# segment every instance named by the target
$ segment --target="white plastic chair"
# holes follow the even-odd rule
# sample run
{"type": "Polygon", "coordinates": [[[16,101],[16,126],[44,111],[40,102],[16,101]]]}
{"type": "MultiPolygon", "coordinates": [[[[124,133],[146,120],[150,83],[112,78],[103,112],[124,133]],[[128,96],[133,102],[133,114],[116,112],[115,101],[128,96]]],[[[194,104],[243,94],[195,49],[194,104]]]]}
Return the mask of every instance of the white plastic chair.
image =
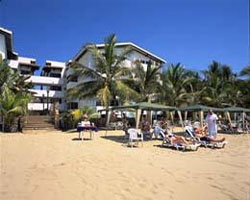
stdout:
{"type": "Polygon", "coordinates": [[[128,142],[128,146],[134,147],[133,146],[133,142],[136,142],[137,144],[137,146],[140,141],[142,146],[143,146],[143,135],[140,130],[131,128],[132,129],[128,129],[128,133],[129,137],[128,142]]]}

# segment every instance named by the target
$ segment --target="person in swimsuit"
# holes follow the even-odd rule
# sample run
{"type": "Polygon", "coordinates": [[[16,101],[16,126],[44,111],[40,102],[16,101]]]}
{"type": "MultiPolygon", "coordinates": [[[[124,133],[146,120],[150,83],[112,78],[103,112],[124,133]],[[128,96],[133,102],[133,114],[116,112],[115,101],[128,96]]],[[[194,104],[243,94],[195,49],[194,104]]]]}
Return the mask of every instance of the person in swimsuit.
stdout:
{"type": "Polygon", "coordinates": [[[225,138],[224,137],[220,139],[216,139],[213,137],[211,137],[207,136],[207,126],[204,126],[202,130],[199,126],[195,126],[194,128],[194,132],[195,136],[197,136],[200,140],[204,141],[213,142],[221,142],[225,141],[225,138]]]}

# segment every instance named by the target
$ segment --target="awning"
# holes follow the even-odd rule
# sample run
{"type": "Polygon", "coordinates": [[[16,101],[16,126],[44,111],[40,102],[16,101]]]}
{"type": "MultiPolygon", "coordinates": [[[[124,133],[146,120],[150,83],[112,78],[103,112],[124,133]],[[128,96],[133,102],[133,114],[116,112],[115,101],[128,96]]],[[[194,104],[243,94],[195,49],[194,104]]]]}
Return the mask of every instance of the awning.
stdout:
{"type": "Polygon", "coordinates": [[[223,111],[223,110],[222,108],[218,108],[212,107],[201,105],[191,105],[186,107],[180,108],[179,109],[179,110],[184,111],[203,111],[207,112],[210,108],[211,109],[214,111],[223,111]]]}
{"type": "MultiPolygon", "coordinates": [[[[150,103],[146,102],[143,102],[139,103],[133,104],[121,106],[114,106],[109,108],[109,110],[116,110],[131,109],[131,108],[136,110],[139,109],[147,110],[162,111],[167,111],[165,110],[173,111],[178,109],[175,107],[167,106],[159,104],[150,103]]],[[[102,109],[104,110],[98,110],[100,111],[104,111],[107,109],[102,109]]]]}

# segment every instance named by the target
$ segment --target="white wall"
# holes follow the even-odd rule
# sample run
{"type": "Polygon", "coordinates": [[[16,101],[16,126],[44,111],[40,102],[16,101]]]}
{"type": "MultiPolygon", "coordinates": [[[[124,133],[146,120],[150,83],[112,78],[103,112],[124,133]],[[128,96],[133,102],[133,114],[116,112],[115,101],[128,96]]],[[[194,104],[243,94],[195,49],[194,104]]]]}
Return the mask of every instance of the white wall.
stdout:
{"type": "MultiPolygon", "coordinates": [[[[124,61],[124,65],[127,67],[132,67],[134,62],[134,61],[139,60],[149,61],[151,59],[136,51],[132,51],[129,55],[125,56],[128,58],[124,61]]],[[[79,63],[83,65],[91,68],[95,68],[95,62],[94,58],[90,52],[88,50],[78,61],[79,63]]],[[[93,107],[96,107],[96,98],[87,98],[89,99],[85,99],[77,101],[76,99],[73,101],[71,102],[78,102],[78,107],[81,107],[85,105],[93,107]]],[[[69,82],[66,87],[67,87],[67,89],[74,87],[79,83],[87,81],[92,79],[89,77],[78,77],[78,82],[69,82]]],[[[115,52],[118,56],[119,55],[124,51],[124,48],[116,48],[115,52]]],[[[67,71],[67,75],[72,74],[72,69],[70,69],[67,71]]],[[[145,69],[146,69],[147,65],[148,64],[142,64],[145,69]]]]}
{"type": "Polygon", "coordinates": [[[7,53],[5,39],[4,35],[0,34],[0,53],[2,57],[2,59],[8,58],[7,57],[7,53]]]}
{"type": "Polygon", "coordinates": [[[63,78],[46,77],[43,76],[32,76],[27,80],[25,81],[30,82],[31,82],[35,84],[51,85],[63,85],[64,80],[63,79],[63,78]]]}
{"type": "Polygon", "coordinates": [[[27,57],[20,57],[19,55],[18,60],[18,62],[23,63],[31,64],[30,63],[32,62],[30,61],[36,62],[36,59],[27,57]]]}
{"type": "MultiPolygon", "coordinates": [[[[31,111],[41,111],[44,109],[42,108],[47,109],[47,103],[42,104],[44,103],[28,103],[28,110],[31,111]]],[[[49,103],[48,106],[50,110],[53,104],[49,103]]]]}

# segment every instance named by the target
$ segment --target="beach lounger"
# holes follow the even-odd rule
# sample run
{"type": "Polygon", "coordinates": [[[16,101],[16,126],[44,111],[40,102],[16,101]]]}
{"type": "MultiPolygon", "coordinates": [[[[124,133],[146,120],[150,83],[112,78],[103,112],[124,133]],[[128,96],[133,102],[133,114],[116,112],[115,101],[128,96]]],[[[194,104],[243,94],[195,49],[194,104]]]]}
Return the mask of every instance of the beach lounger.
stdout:
{"type": "Polygon", "coordinates": [[[170,139],[167,137],[166,137],[164,133],[161,133],[161,135],[163,139],[162,146],[164,147],[173,148],[177,150],[181,150],[183,151],[188,150],[193,151],[197,151],[200,145],[199,143],[189,144],[188,145],[180,143],[178,143],[180,144],[176,143],[172,145],[170,139]]]}
{"type": "Polygon", "coordinates": [[[142,147],[143,145],[143,135],[139,129],[135,129],[131,128],[127,130],[128,134],[128,146],[133,147],[135,143],[138,147],[139,142],[141,142],[142,147]]]}
{"type": "Polygon", "coordinates": [[[228,142],[227,141],[219,142],[214,142],[205,140],[201,140],[200,138],[195,136],[193,130],[193,128],[189,126],[186,126],[185,129],[185,133],[192,139],[201,144],[201,146],[213,148],[224,148],[227,143],[228,145],[228,142]]]}

